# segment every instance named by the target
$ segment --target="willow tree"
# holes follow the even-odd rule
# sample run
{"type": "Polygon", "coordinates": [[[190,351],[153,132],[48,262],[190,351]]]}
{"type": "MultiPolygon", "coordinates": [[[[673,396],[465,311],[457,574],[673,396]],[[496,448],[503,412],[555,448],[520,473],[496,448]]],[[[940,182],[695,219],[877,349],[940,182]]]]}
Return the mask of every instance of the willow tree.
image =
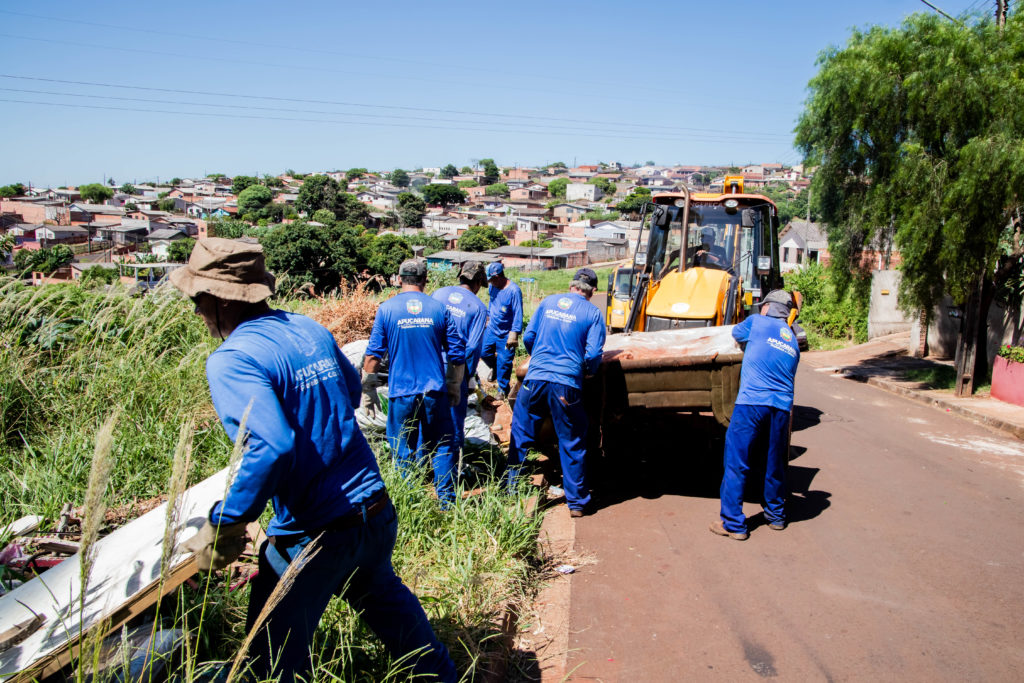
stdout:
{"type": "MultiPolygon", "coordinates": [[[[863,246],[892,243],[902,255],[901,306],[908,311],[931,311],[947,292],[958,303],[971,302],[975,310],[987,311],[996,291],[1021,272],[1024,250],[1019,217],[1024,191],[1024,22],[1018,12],[1002,27],[982,18],[954,22],[935,15],[911,15],[899,28],[877,27],[852,33],[845,47],[828,49],[818,57],[819,71],[809,84],[809,97],[797,127],[797,142],[810,166],[817,166],[813,183],[835,260],[856,267],[863,246]]],[[[980,325],[963,325],[959,350],[979,344],[975,376],[986,367],[984,314],[980,325]]]]}

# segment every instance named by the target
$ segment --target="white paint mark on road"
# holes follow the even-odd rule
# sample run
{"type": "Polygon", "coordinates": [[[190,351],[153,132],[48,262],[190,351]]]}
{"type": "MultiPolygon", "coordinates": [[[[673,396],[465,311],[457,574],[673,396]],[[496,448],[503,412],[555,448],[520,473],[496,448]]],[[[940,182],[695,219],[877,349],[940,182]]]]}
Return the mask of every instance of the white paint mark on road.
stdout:
{"type": "Polygon", "coordinates": [[[986,454],[1024,457],[1024,444],[1013,442],[1006,440],[989,437],[964,438],[921,432],[920,435],[935,443],[965,450],[986,454]]]}
{"type": "Polygon", "coordinates": [[[903,419],[908,423],[917,424],[929,424],[929,422],[923,418],[907,417],[903,419]]]}

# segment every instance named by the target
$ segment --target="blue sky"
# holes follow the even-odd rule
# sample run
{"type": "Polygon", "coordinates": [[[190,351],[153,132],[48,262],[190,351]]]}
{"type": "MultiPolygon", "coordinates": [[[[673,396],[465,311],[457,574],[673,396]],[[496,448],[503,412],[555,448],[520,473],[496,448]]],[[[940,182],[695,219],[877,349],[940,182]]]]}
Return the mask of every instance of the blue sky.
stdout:
{"type": "MultiPolygon", "coordinates": [[[[610,161],[703,164],[800,161],[791,138],[820,50],[846,41],[852,27],[900,23],[907,14],[930,10],[918,0],[689,2],[462,3],[202,2],[181,1],[173,3],[7,3],[0,7],[0,184],[73,185],[114,177],[118,183],[222,172],[228,175],[342,169],[361,166],[379,170],[468,163],[487,156],[504,165],[610,161]]],[[[973,8],[989,11],[989,0],[935,0],[951,15],[973,8]]]]}

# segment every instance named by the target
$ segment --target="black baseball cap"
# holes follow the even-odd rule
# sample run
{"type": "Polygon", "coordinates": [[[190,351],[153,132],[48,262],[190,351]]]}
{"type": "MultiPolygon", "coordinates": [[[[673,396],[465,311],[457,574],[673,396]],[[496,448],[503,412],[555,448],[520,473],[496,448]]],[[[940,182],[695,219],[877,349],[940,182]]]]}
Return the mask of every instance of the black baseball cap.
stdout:
{"type": "Polygon", "coordinates": [[[405,261],[400,265],[399,272],[399,276],[411,276],[421,278],[426,277],[427,273],[426,265],[422,261],[415,259],[410,259],[405,261]]]}
{"type": "Polygon", "coordinates": [[[597,288],[598,281],[596,273],[591,268],[580,268],[575,274],[573,280],[574,282],[578,281],[586,284],[593,288],[597,288]]]}

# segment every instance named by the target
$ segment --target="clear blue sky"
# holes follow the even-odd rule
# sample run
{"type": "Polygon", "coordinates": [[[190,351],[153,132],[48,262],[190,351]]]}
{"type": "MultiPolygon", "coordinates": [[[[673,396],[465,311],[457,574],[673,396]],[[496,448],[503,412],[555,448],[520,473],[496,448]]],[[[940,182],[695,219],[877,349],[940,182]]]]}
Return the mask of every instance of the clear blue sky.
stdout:
{"type": "MultiPolygon", "coordinates": [[[[11,3],[0,5],[0,74],[0,91],[0,184],[75,185],[113,176],[118,183],[220,172],[228,175],[342,169],[361,166],[379,170],[457,164],[491,156],[501,165],[611,161],[698,164],[800,161],[791,139],[820,50],[846,41],[851,28],[877,24],[896,25],[910,13],[930,10],[918,0],[679,2],[577,2],[530,4],[463,2],[180,2],[166,3],[11,3]]],[[[989,0],[934,0],[951,15],[973,8],[989,11],[989,0]]]]}

